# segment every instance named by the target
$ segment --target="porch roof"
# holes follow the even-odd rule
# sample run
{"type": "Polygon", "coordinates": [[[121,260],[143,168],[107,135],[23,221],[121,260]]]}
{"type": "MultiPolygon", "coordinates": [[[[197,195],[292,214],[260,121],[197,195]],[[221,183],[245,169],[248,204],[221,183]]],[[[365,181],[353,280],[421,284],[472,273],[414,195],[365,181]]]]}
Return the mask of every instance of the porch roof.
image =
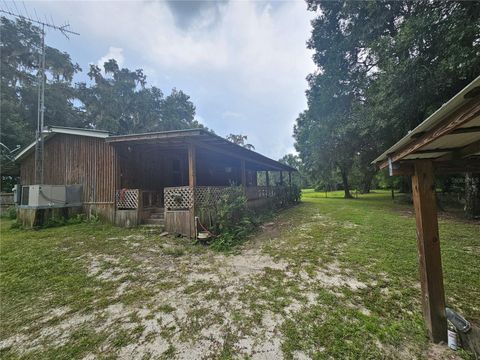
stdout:
{"type": "Polygon", "coordinates": [[[245,160],[255,165],[258,170],[289,171],[297,171],[297,169],[281,163],[256,152],[233,143],[205,129],[187,129],[183,130],[179,130],[115,136],[107,137],[105,141],[113,145],[118,144],[155,144],[167,147],[171,147],[180,146],[191,143],[208,150],[236,158],[245,160]]]}

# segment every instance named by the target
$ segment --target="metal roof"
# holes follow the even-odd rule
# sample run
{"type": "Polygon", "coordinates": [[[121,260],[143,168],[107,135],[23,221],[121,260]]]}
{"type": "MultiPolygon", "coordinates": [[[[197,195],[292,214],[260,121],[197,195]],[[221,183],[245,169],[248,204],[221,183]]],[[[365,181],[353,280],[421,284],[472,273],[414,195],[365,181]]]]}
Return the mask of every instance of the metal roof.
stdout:
{"type": "MultiPolygon", "coordinates": [[[[47,128],[44,133],[47,139],[56,134],[64,134],[102,138],[113,145],[130,143],[141,144],[163,144],[168,147],[174,144],[184,144],[189,141],[193,141],[201,146],[215,150],[231,156],[244,158],[247,161],[261,165],[263,169],[268,170],[297,171],[297,169],[269,158],[256,152],[233,143],[205,129],[190,129],[134,134],[112,136],[109,132],[100,130],[62,127],[51,126],[47,128]]],[[[18,161],[35,149],[35,141],[19,153],[14,159],[18,161]]]]}
{"type": "Polygon", "coordinates": [[[167,146],[185,144],[185,142],[193,142],[200,146],[211,150],[216,151],[235,157],[240,157],[250,162],[263,165],[263,170],[290,171],[297,171],[297,169],[267,157],[261,154],[234,143],[222,137],[217,135],[210,131],[201,129],[192,129],[178,130],[138,134],[111,136],[106,139],[106,142],[114,144],[124,144],[128,143],[145,144],[164,144],[167,146]]]}
{"type": "MultiPolygon", "coordinates": [[[[67,134],[72,135],[92,137],[101,138],[107,138],[110,134],[109,132],[101,130],[76,128],[69,127],[51,126],[48,127],[44,128],[43,133],[45,137],[43,138],[46,140],[56,134],[67,134]]],[[[17,161],[21,159],[32,151],[34,150],[36,142],[34,141],[17,154],[14,159],[17,161]]]]}
{"type": "MultiPolygon", "coordinates": [[[[409,133],[373,161],[373,164],[380,164],[381,167],[385,167],[385,162],[388,161],[389,157],[412,144],[418,139],[422,138],[426,133],[434,131],[437,127],[441,126],[445,119],[464,107],[472,105],[477,106],[480,102],[480,75],[441,107],[409,133]]],[[[441,134],[437,137],[432,137],[431,141],[425,141],[425,144],[418,147],[398,160],[431,159],[437,159],[443,157],[480,140],[480,114],[478,111],[465,122],[441,134]]],[[[480,155],[479,152],[472,155],[480,155]]]]}

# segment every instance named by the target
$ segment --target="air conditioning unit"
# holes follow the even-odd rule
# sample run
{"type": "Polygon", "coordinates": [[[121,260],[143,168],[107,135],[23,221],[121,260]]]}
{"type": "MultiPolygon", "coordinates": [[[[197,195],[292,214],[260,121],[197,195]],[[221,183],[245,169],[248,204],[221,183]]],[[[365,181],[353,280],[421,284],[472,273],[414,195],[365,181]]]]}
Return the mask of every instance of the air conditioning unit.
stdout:
{"type": "Polygon", "coordinates": [[[55,208],[79,206],[82,206],[82,185],[28,185],[22,187],[20,195],[20,202],[21,206],[26,206],[36,208],[55,208]]]}

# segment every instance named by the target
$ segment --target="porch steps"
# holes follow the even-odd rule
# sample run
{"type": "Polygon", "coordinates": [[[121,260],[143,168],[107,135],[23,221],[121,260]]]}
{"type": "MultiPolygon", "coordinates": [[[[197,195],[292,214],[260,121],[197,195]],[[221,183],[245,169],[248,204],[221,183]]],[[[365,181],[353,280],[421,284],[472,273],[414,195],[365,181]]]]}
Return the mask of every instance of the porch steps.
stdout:
{"type": "Polygon", "coordinates": [[[145,216],[143,220],[143,224],[160,226],[164,226],[164,208],[156,207],[152,207],[147,209],[146,209],[145,213],[144,211],[145,216]]]}

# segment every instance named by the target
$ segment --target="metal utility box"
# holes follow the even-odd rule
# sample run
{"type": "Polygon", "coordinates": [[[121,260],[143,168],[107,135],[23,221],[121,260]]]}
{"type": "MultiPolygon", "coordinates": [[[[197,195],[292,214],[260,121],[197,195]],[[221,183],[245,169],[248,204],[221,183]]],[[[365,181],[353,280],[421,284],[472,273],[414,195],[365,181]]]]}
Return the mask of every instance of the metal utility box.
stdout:
{"type": "Polygon", "coordinates": [[[57,208],[78,206],[82,206],[82,185],[30,185],[26,186],[22,186],[21,197],[21,206],[25,206],[35,208],[57,208]]]}
{"type": "Polygon", "coordinates": [[[21,187],[19,184],[15,184],[12,190],[13,194],[14,204],[19,205],[21,204],[21,187]]]}

